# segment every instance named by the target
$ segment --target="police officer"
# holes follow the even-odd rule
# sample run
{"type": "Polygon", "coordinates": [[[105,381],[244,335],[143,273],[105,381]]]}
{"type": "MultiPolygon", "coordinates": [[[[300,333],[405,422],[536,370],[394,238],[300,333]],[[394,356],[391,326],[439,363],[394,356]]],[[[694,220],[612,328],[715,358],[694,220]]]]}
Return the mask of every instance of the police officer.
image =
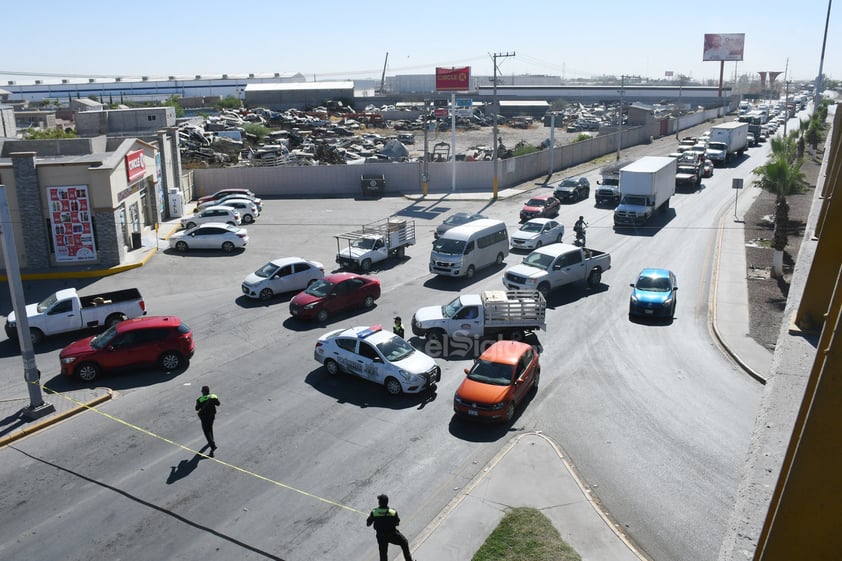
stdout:
{"type": "Polygon", "coordinates": [[[393,332],[397,335],[402,338],[404,337],[404,328],[402,325],[401,316],[395,316],[394,321],[393,332]]]}
{"type": "Polygon", "coordinates": [[[195,407],[201,422],[203,432],[207,440],[208,446],[210,450],[209,456],[213,457],[217,447],[215,443],[213,432],[213,425],[217,407],[221,405],[217,395],[211,394],[208,386],[203,386],[201,390],[202,394],[196,401],[195,407]]]}
{"type": "Polygon", "coordinates": [[[400,521],[397,511],[388,506],[388,495],[382,494],[377,496],[378,502],[378,507],[373,509],[367,519],[367,526],[374,525],[379,549],[379,555],[380,561],[387,561],[387,550],[390,543],[398,545],[402,548],[405,561],[412,561],[408,540],[398,531],[397,527],[400,521]]]}

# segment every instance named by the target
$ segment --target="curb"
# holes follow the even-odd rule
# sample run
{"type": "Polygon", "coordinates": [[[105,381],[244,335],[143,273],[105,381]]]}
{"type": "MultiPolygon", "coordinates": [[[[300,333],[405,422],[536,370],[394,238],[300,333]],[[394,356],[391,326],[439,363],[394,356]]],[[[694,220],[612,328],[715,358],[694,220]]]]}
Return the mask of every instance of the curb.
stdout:
{"type": "Polygon", "coordinates": [[[109,388],[103,388],[106,393],[87,402],[76,406],[67,411],[43,419],[21,429],[9,435],[0,438],[0,447],[6,446],[22,438],[73,416],[79,413],[90,409],[113,398],[113,391],[109,388]]]}

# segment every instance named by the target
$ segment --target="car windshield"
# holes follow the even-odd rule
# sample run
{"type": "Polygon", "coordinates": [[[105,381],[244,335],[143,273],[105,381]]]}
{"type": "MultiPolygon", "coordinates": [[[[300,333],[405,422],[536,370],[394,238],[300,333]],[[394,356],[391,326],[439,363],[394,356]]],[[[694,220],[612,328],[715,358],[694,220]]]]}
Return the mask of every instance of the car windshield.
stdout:
{"type": "Polygon", "coordinates": [[[450,216],[444,220],[443,224],[450,225],[457,225],[462,224],[468,222],[469,216],[464,214],[455,214],[450,216]]]}
{"type": "Polygon", "coordinates": [[[446,305],[442,306],[442,313],[443,317],[448,318],[452,317],[457,312],[462,308],[461,298],[457,297],[446,305]]]}
{"type": "Polygon", "coordinates": [[[554,258],[552,256],[541,253],[533,252],[525,257],[522,262],[524,264],[544,270],[548,269],[552,263],[554,258]]]}
{"type": "Polygon", "coordinates": [[[106,347],[113,339],[117,335],[116,326],[112,326],[105,331],[99,335],[93,338],[90,343],[91,347],[95,349],[101,349],[106,347]]]}
{"type": "Polygon", "coordinates": [[[387,340],[380,342],[376,346],[388,362],[396,362],[405,359],[414,353],[415,349],[400,337],[395,336],[387,340]]]}
{"type": "Polygon", "coordinates": [[[271,278],[279,268],[279,267],[270,262],[254,272],[258,277],[265,278],[271,278]]]}
{"type": "Polygon", "coordinates": [[[457,240],[444,238],[440,238],[433,243],[433,251],[438,253],[460,255],[463,253],[466,243],[464,240],[457,240]]]}
{"type": "Polygon", "coordinates": [[[566,179],[561,181],[558,185],[560,187],[576,187],[578,183],[577,182],[576,180],[570,179],[566,179]]]}
{"type": "Polygon", "coordinates": [[[642,196],[624,196],[621,202],[623,205],[634,206],[647,206],[647,198],[642,196]]]}
{"type": "Polygon", "coordinates": [[[373,249],[376,239],[374,238],[360,238],[351,243],[352,247],[362,249],[373,249]]]}
{"type": "Polygon", "coordinates": [[[531,222],[525,222],[519,229],[525,232],[542,232],[543,224],[531,222]]]}
{"type": "Polygon", "coordinates": [[[481,360],[477,360],[468,373],[467,377],[474,381],[496,385],[505,386],[512,385],[513,369],[511,365],[481,360]]]}
{"type": "Polygon", "coordinates": [[[725,143],[721,142],[709,142],[708,147],[713,149],[722,150],[727,149],[727,145],[725,143]]]}
{"type": "Polygon", "coordinates": [[[335,285],[333,282],[327,281],[323,279],[318,280],[309,286],[305,291],[305,293],[313,296],[320,297],[325,297],[331,292],[335,285]]]}
{"type": "Polygon", "coordinates": [[[526,204],[526,206],[541,207],[545,206],[547,203],[547,199],[542,199],[534,198],[529,200],[526,204]]]}
{"type": "Polygon", "coordinates": [[[53,293],[37,305],[37,312],[43,312],[51,307],[57,301],[57,297],[55,293],[53,293]]]}
{"type": "Polygon", "coordinates": [[[639,290],[654,292],[670,292],[670,280],[666,277],[656,277],[640,276],[635,287],[639,290]]]}

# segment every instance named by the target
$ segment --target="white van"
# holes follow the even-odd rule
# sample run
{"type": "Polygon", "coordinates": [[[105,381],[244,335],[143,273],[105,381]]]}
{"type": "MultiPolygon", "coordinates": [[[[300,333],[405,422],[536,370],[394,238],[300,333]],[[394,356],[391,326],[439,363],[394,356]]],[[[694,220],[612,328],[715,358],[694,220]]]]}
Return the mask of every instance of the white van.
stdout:
{"type": "Polygon", "coordinates": [[[430,273],[445,276],[472,278],[478,270],[494,264],[502,264],[509,251],[509,242],[506,224],[499,220],[481,219],[449,229],[434,242],[430,258],[429,267],[430,273]]]}

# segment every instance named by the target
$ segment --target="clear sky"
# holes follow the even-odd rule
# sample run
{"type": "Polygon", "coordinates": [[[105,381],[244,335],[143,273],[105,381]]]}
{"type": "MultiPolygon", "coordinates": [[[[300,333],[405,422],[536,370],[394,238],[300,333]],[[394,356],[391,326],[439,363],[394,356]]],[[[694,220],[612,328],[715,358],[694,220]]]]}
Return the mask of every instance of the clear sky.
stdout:
{"type": "MultiPolygon", "coordinates": [[[[813,79],[818,73],[829,0],[797,0],[680,2],[673,0],[587,0],[445,2],[434,0],[416,2],[243,0],[141,0],[136,2],[76,3],[43,0],[35,2],[5,2],[0,12],[4,22],[0,40],[0,88],[9,80],[27,81],[47,77],[149,76],[154,77],[234,74],[301,73],[309,80],[380,79],[388,52],[387,75],[433,73],[436,67],[470,66],[473,75],[492,75],[491,53],[512,53],[516,56],[497,59],[500,74],[558,75],[570,79],[606,75],[663,78],[667,70],[697,79],[719,79],[719,62],[701,62],[704,33],[745,33],[744,62],[725,62],[725,80],[737,75],[787,70],[789,80],[813,79]]],[[[842,1],[831,12],[823,71],[831,79],[842,80],[842,1]]]]}

